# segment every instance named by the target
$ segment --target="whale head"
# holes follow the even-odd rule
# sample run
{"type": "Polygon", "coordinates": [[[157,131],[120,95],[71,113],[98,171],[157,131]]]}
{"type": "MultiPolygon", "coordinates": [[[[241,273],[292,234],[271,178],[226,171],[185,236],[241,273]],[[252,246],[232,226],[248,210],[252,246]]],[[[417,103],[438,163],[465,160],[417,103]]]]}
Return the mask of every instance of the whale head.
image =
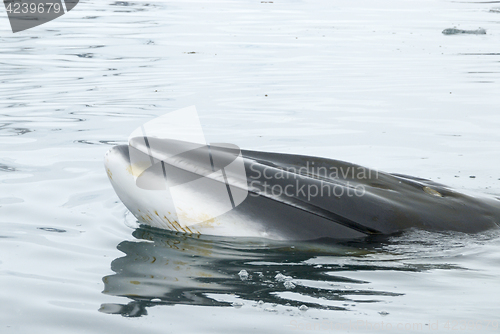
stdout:
{"type": "Polygon", "coordinates": [[[128,144],[115,146],[106,153],[105,168],[111,183],[120,199],[141,224],[183,233],[241,237],[255,237],[279,240],[312,240],[322,238],[349,239],[392,234],[414,228],[427,230],[454,231],[472,233],[500,227],[500,198],[482,195],[467,194],[429,180],[404,175],[390,174],[339,160],[299,155],[243,150],[232,144],[207,144],[199,133],[201,126],[194,121],[187,122],[186,115],[194,115],[190,108],[173,113],[176,126],[165,129],[171,118],[163,118],[145,124],[131,134],[128,144]]]}

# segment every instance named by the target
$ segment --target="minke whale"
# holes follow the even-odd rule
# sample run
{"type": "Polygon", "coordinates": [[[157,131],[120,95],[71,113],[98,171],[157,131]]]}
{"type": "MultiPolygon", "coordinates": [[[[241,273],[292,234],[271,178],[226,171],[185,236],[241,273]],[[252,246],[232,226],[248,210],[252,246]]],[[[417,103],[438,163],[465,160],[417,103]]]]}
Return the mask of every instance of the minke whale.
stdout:
{"type": "Polygon", "coordinates": [[[196,235],[201,234],[235,237],[254,237],[282,240],[349,239],[392,234],[414,228],[432,231],[453,231],[473,233],[500,227],[500,197],[466,194],[429,180],[405,175],[386,173],[344,161],[311,156],[244,150],[232,144],[205,143],[195,109],[191,107],[166,115],[145,124],[131,134],[128,145],[113,146],[105,155],[105,167],[110,181],[119,198],[140,223],[163,229],[196,235]]]}

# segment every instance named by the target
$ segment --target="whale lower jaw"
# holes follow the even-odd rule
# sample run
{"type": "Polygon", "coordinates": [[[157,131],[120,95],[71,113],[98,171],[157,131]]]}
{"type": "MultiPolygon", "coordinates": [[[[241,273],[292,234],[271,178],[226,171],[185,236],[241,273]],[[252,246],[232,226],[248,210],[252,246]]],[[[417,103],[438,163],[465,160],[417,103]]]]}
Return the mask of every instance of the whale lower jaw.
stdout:
{"type": "MultiPolygon", "coordinates": [[[[361,238],[366,236],[391,234],[412,228],[432,230],[452,230],[466,232],[476,232],[498,227],[497,223],[500,219],[500,201],[495,199],[480,199],[455,192],[441,185],[425,180],[405,176],[382,173],[376,178],[365,180],[366,196],[357,198],[319,198],[310,201],[294,196],[274,196],[270,194],[259,194],[251,187],[245,200],[233,209],[215,217],[210,214],[219,203],[194,190],[177,195],[175,205],[168,185],[161,190],[146,190],[138,187],[130,161],[129,146],[119,145],[110,149],[105,155],[105,167],[111,183],[120,199],[140,223],[162,229],[191,234],[202,234],[232,237],[254,237],[278,240],[312,240],[322,238],[345,239],[361,238]]],[[[260,152],[242,151],[247,159],[262,168],[268,168],[276,173],[304,158],[315,159],[318,163],[348,165],[347,163],[327,159],[260,152]]],[[[322,181],[313,175],[304,182],[316,183],[322,181]]],[[[155,182],[166,182],[160,172],[155,182]]],[[[250,167],[246,165],[248,175],[250,167]]]]}

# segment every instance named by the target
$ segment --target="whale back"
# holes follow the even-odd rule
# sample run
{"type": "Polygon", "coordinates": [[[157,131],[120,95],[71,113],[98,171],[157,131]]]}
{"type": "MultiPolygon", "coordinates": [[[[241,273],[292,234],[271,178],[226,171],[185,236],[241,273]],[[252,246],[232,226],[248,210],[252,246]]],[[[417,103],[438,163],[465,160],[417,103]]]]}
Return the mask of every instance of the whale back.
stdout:
{"type": "Polygon", "coordinates": [[[328,218],[337,223],[367,234],[390,234],[414,227],[429,230],[450,230],[466,232],[476,232],[497,227],[500,221],[500,200],[496,198],[480,197],[464,194],[441,184],[429,180],[398,174],[390,174],[343,161],[317,157],[298,155],[241,150],[247,162],[247,175],[249,182],[249,188],[270,199],[289,204],[328,218]],[[284,189],[288,186],[289,191],[280,193],[280,189],[284,189]],[[270,185],[264,188],[262,185],[265,181],[270,185]]]}

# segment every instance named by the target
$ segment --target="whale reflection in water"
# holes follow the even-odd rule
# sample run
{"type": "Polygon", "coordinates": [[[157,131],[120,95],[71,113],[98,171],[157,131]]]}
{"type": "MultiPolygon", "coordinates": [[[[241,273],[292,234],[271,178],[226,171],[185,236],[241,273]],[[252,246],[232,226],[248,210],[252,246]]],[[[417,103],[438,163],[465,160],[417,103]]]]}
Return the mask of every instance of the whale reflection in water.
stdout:
{"type": "MultiPolygon", "coordinates": [[[[324,275],[338,266],[330,266],[314,268],[304,262],[315,256],[360,256],[371,252],[337,244],[333,245],[302,242],[292,245],[281,242],[252,238],[226,238],[207,236],[197,236],[161,230],[144,226],[135,230],[133,234],[139,241],[123,241],[116,247],[126,255],[113,261],[110,268],[116,273],[103,278],[105,294],[127,297],[133,300],[126,305],[116,304],[103,304],[100,311],[131,317],[146,315],[146,308],[158,305],[169,305],[182,304],[206,306],[238,306],[240,302],[244,303],[253,302],[267,305],[276,304],[298,307],[304,304],[310,307],[318,307],[336,310],[346,310],[342,304],[350,299],[334,288],[339,284],[362,284],[367,283],[335,275],[324,275]],[[296,294],[314,297],[318,302],[305,303],[290,297],[283,299],[279,292],[292,291],[296,294]],[[326,281],[332,284],[329,289],[318,289],[305,281],[326,281]],[[322,297],[328,297],[333,303],[323,305],[322,297]]],[[[396,296],[399,294],[389,292],[365,291],[359,290],[357,294],[396,296]]]]}
{"type": "Polygon", "coordinates": [[[125,256],[112,261],[111,268],[114,274],[103,278],[105,294],[130,298],[129,304],[103,304],[99,310],[104,313],[117,314],[127,317],[139,317],[147,314],[147,307],[181,304],[203,306],[249,307],[254,306],[263,310],[273,309],[279,312],[300,312],[300,306],[336,311],[356,310],[379,302],[381,311],[385,305],[402,294],[398,289],[392,289],[394,276],[401,275],[403,279],[412,273],[440,270],[456,270],[463,273],[464,269],[454,264],[463,252],[463,247],[469,247],[485,237],[454,232],[439,233],[413,230],[396,237],[374,237],[360,241],[331,242],[327,239],[320,242],[288,242],[249,238],[228,238],[190,235],[143,226],[134,231],[135,241],[123,241],[117,247],[125,256]],[[357,273],[365,273],[362,280],[357,273]]]}

